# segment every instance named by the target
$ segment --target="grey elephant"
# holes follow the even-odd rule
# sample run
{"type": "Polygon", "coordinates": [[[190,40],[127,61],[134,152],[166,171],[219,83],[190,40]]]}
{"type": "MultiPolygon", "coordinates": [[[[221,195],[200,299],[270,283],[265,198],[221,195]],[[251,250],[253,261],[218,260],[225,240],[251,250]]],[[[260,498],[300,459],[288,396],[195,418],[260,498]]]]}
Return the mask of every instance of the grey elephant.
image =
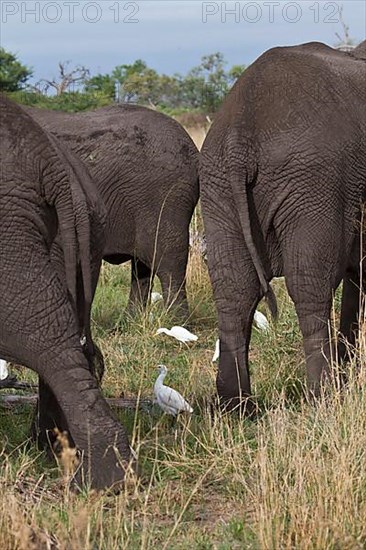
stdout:
{"type": "Polygon", "coordinates": [[[248,68],[230,91],[207,136],[201,152],[200,181],[202,207],[207,243],[208,264],[218,313],[220,345],[220,358],[217,379],[218,394],[223,405],[232,408],[251,394],[248,354],[253,315],[259,300],[266,295],[272,313],[276,315],[276,300],[269,283],[272,278],[284,275],[289,293],[295,305],[303,337],[309,394],[318,397],[327,376],[330,352],[328,329],[333,293],[343,279],[343,289],[340,331],[352,344],[355,340],[354,330],[357,326],[360,282],[360,259],[365,255],[365,241],[361,251],[360,226],[362,205],[365,201],[366,179],[365,125],[366,119],[366,41],[350,53],[344,53],[318,43],[270,49],[248,68]]]}
{"type": "Polygon", "coordinates": [[[147,108],[127,104],[108,107],[84,113],[72,114],[27,108],[27,112],[85,163],[95,182],[106,206],[107,212],[106,244],[103,257],[108,262],[118,265],[131,259],[132,279],[128,308],[131,312],[139,305],[146,306],[152,288],[152,276],[157,274],[161,282],[164,300],[167,306],[174,304],[184,318],[188,316],[188,307],[185,286],[185,278],[189,244],[189,224],[199,196],[198,175],[198,152],[193,142],[183,128],[175,121],[167,116],[147,108]]]}
{"type": "Polygon", "coordinates": [[[74,160],[18,106],[5,97],[0,95],[1,136],[0,221],[1,275],[0,282],[0,357],[27,366],[38,374],[43,384],[39,408],[41,430],[53,429],[56,425],[61,431],[67,430],[72,441],[80,451],[81,464],[75,479],[88,482],[95,488],[101,488],[123,480],[126,466],[130,459],[130,448],[125,430],[114,418],[100,391],[80,342],[81,330],[86,339],[86,346],[92,356],[93,350],[90,334],[90,309],[103,249],[103,239],[98,252],[91,252],[91,232],[102,234],[105,214],[99,197],[83,167],[78,168],[74,160]],[[58,232],[58,250],[62,250],[63,266],[57,266],[60,261],[56,246],[54,259],[50,252],[58,232]]]}

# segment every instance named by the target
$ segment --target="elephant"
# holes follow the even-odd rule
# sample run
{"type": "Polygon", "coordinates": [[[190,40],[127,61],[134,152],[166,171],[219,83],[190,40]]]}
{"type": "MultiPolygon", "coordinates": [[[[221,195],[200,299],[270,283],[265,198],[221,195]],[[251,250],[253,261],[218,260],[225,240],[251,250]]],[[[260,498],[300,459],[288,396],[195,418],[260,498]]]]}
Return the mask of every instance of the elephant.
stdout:
{"type": "Polygon", "coordinates": [[[189,245],[189,224],[199,196],[198,171],[198,151],[192,140],[182,127],[170,117],[148,108],[131,104],[118,104],[84,113],[70,113],[54,112],[28,107],[27,112],[43,127],[55,136],[80,159],[84,162],[97,186],[107,210],[106,244],[103,257],[108,263],[119,264],[131,260],[131,288],[127,310],[131,313],[147,305],[152,290],[152,277],[156,274],[160,279],[165,303],[169,308],[174,302],[174,308],[184,320],[189,316],[185,285],[185,277],[189,245]]]}
{"type": "Polygon", "coordinates": [[[101,393],[96,379],[91,371],[88,357],[94,354],[90,333],[90,309],[100,265],[104,242],[101,236],[92,252],[92,235],[97,231],[102,234],[106,215],[103,204],[84,167],[77,165],[76,161],[21,108],[2,94],[0,100],[1,127],[0,234],[1,264],[0,294],[1,298],[0,319],[0,356],[6,360],[24,365],[37,373],[43,386],[39,407],[42,431],[54,428],[55,419],[60,432],[66,430],[79,452],[80,464],[74,478],[76,483],[89,483],[93,488],[100,489],[123,481],[131,456],[126,430],[115,419],[101,393]],[[85,336],[87,353],[83,353],[80,336],[85,336]],[[60,262],[60,249],[64,258],[60,262]]]}
{"type": "Polygon", "coordinates": [[[309,400],[316,400],[325,389],[329,378],[329,359],[333,349],[328,331],[333,293],[343,279],[340,331],[343,337],[354,345],[359,310],[360,260],[365,254],[365,242],[361,238],[360,224],[366,191],[365,119],[366,115],[366,41],[350,53],[338,51],[320,43],[310,43],[289,47],[278,47],[268,50],[243,73],[225,99],[209,131],[201,151],[199,175],[203,218],[207,243],[208,266],[218,315],[220,357],[216,383],[220,405],[227,410],[248,406],[248,412],[256,410],[251,394],[248,355],[253,315],[260,299],[265,295],[272,314],[276,317],[277,303],[270,282],[273,277],[284,276],[289,294],[294,303],[303,339],[309,400]]]}

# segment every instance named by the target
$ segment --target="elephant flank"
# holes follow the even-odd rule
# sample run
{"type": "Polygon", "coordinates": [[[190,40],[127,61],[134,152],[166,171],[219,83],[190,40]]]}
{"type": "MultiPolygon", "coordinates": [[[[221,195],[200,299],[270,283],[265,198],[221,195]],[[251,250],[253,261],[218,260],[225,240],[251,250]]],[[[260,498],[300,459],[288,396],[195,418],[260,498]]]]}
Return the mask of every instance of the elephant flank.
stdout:
{"type": "Polygon", "coordinates": [[[241,154],[234,154],[234,149],[240,141],[239,136],[237,136],[235,130],[232,129],[229,138],[228,156],[229,168],[229,176],[234,202],[236,206],[241,227],[244,239],[252,260],[263,292],[269,307],[272,317],[276,320],[278,312],[276,297],[271,286],[267,280],[262,262],[254,242],[251,228],[250,215],[247,192],[247,187],[250,177],[247,167],[237,161],[241,154]],[[245,180],[243,186],[243,179],[245,180]]]}

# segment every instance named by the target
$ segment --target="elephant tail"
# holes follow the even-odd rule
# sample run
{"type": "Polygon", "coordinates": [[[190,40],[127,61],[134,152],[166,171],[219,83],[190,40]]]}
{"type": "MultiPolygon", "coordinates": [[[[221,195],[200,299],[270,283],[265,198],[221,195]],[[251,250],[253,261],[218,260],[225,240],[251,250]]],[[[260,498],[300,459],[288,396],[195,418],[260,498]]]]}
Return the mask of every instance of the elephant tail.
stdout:
{"type": "Polygon", "coordinates": [[[250,211],[248,199],[248,185],[255,180],[256,174],[251,167],[246,166],[239,160],[243,158],[243,148],[241,145],[241,141],[235,130],[232,130],[228,143],[228,148],[229,176],[234,202],[236,206],[241,227],[245,243],[249,252],[254,266],[265,298],[268,304],[272,316],[275,320],[278,314],[277,301],[273,290],[267,279],[264,267],[253,238],[250,217],[250,211]]]}
{"type": "Polygon", "coordinates": [[[77,311],[77,253],[78,249],[75,222],[72,193],[70,188],[66,188],[62,185],[59,192],[54,200],[54,205],[57,213],[59,232],[61,239],[61,247],[63,252],[65,267],[66,286],[70,296],[75,311],[77,311]]]}
{"type": "Polygon", "coordinates": [[[69,186],[71,203],[67,215],[61,216],[57,207],[59,219],[59,227],[64,255],[67,286],[73,300],[76,314],[78,315],[77,278],[78,265],[80,265],[83,289],[84,308],[82,313],[84,334],[86,338],[86,345],[89,352],[93,353],[93,346],[90,328],[92,297],[91,255],[90,246],[91,242],[89,209],[86,195],[79,179],[80,174],[74,158],[55,137],[50,136],[67,171],[69,178],[69,186]],[[68,221],[68,217],[72,211],[72,228],[68,221]],[[68,246],[71,241],[73,246],[68,246]]]}

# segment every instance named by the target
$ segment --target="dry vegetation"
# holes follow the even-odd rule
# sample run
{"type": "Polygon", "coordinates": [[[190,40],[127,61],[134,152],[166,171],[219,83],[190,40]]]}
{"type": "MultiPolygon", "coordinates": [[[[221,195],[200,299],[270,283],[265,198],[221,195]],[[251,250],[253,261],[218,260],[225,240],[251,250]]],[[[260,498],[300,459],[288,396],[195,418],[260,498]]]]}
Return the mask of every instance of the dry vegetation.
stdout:
{"type": "Polygon", "coordinates": [[[194,113],[185,113],[185,114],[176,116],[174,117],[185,129],[189,134],[198,149],[200,150],[202,146],[208,131],[212,123],[211,117],[207,115],[194,113]]]}
{"type": "MultiPolygon", "coordinates": [[[[189,324],[200,339],[188,348],[164,336],[155,336],[157,327],[170,325],[169,315],[157,303],[144,315],[129,321],[123,315],[128,293],[129,269],[104,265],[94,309],[94,332],[105,354],[106,370],[103,388],[107,396],[151,396],[156,364],[165,363],[169,368],[167,383],[181,391],[195,408],[191,418],[181,417],[176,426],[156,408],[118,412],[121,421],[127,426],[134,449],[138,452],[141,471],[139,482],[131,476],[122,494],[98,494],[88,491],[75,495],[69,491],[63,468],[49,462],[26,441],[32,408],[0,409],[0,549],[137,549],[141,548],[184,549],[361,549],[366,547],[366,331],[360,334],[357,365],[352,365],[349,387],[341,393],[335,389],[314,408],[303,399],[303,357],[294,309],[280,280],[275,282],[280,308],[279,320],[268,335],[253,329],[251,368],[255,390],[262,412],[255,421],[234,417],[211,416],[208,403],[214,391],[215,367],[211,362],[216,336],[216,319],[206,269],[198,253],[192,250],[188,273],[188,285],[192,316],[189,324]]],[[[334,310],[340,309],[337,295],[334,310]]]]}

